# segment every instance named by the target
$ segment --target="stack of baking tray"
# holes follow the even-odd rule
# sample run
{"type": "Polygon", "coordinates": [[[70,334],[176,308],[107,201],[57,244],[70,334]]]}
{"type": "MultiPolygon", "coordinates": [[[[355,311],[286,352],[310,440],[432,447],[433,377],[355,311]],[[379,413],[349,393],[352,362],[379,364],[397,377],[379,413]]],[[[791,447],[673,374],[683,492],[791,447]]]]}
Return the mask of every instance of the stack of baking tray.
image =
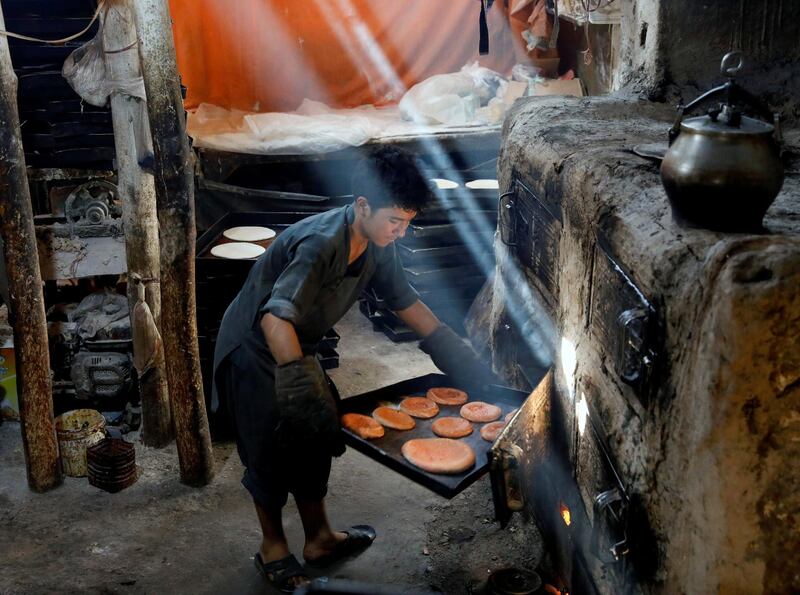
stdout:
{"type": "MultiPolygon", "coordinates": [[[[476,295],[494,267],[492,240],[496,225],[496,210],[487,208],[486,203],[478,203],[476,210],[454,208],[442,213],[427,213],[413,222],[404,238],[397,242],[398,250],[407,278],[425,304],[443,321],[460,333],[464,333],[464,319],[476,295]]],[[[374,330],[382,332],[394,342],[414,340],[416,336],[388,307],[381,297],[368,289],[361,296],[360,310],[372,323],[374,330]]]]}
{"type": "MultiPolygon", "coordinates": [[[[82,101],[61,74],[62,67],[69,54],[89,41],[96,35],[99,26],[96,22],[84,35],[77,39],[58,45],[8,38],[9,49],[13,66],[18,78],[17,98],[21,124],[21,132],[27,165],[37,167],[86,168],[106,170],[111,168],[115,152],[111,117],[109,107],[96,107],[82,101]]],[[[90,0],[62,0],[58,2],[42,0],[8,0],[3,2],[6,30],[42,39],[57,39],[66,37],[82,30],[89,22],[95,10],[95,3],[90,0]]]]}
{"type": "MultiPolygon", "coordinates": [[[[235,260],[219,258],[210,253],[211,248],[224,241],[223,232],[227,229],[239,226],[264,226],[273,229],[278,235],[290,225],[312,214],[308,212],[241,212],[229,213],[220,219],[198,238],[196,246],[196,288],[198,333],[201,367],[206,397],[210,401],[214,350],[220,324],[226,308],[237,295],[256,259],[235,260]]],[[[333,369],[339,366],[339,356],[337,350],[340,335],[332,328],[319,344],[317,355],[324,369],[333,369]]]]}

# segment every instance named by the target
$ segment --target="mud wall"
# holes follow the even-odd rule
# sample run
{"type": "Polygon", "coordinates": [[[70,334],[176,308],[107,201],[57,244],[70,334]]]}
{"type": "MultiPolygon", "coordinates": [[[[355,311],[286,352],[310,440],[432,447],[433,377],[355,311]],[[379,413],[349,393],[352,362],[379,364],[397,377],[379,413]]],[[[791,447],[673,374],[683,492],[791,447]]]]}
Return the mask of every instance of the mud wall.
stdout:
{"type": "MultiPolygon", "coordinates": [[[[555,375],[562,410],[574,412],[580,395],[596,413],[630,495],[642,502],[652,539],[631,546],[630,561],[637,571],[632,593],[796,592],[800,587],[796,556],[781,555],[799,548],[797,442],[792,440],[800,423],[796,412],[800,401],[800,297],[798,281],[800,266],[800,177],[790,169],[783,190],[765,217],[763,235],[727,234],[681,228],[672,219],[655,164],[631,155],[632,144],[661,140],[673,112],[667,105],[607,98],[532,98],[520,101],[506,122],[498,174],[503,190],[518,178],[543,200],[558,200],[564,211],[564,231],[560,240],[558,302],[551,313],[556,343],[568,339],[575,349],[571,364],[556,356],[555,375]],[[657,395],[649,402],[640,402],[613,370],[614,354],[587,327],[593,248],[597,231],[609,238],[611,251],[660,310],[665,333],[657,395]]],[[[520,287],[520,267],[502,244],[497,244],[498,267],[489,325],[495,368],[501,373],[510,369],[503,331],[509,290],[520,287]]],[[[593,506],[596,467],[584,455],[587,437],[568,415],[566,421],[576,446],[570,454],[588,512],[593,506]]],[[[794,151],[800,144],[797,131],[787,134],[787,144],[794,151]]],[[[595,577],[606,592],[617,592],[598,571],[595,577]]]]}
{"type": "Polygon", "coordinates": [[[621,24],[620,61],[614,89],[652,100],[690,100],[700,92],[724,81],[719,72],[719,61],[727,51],[738,50],[744,52],[747,62],[740,81],[758,94],[765,97],[773,108],[782,111],[785,117],[796,120],[800,115],[800,5],[796,0],[709,0],[702,2],[691,0],[642,0],[635,2],[624,2],[624,17],[621,24]]]}

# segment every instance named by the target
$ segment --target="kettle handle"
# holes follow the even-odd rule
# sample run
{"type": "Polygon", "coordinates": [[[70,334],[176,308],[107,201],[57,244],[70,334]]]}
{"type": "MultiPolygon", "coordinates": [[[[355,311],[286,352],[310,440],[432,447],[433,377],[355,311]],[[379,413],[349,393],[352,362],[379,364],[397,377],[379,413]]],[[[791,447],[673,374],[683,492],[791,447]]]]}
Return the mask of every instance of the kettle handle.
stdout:
{"type": "Polygon", "coordinates": [[[721,61],[720,68],[721,75],[732,78],[740,72],[744,65],[744,61],[742,53],[738,51],[730,52],[724,55],[721,61]],[[735,59],[736,64],[733,64],[735,59]]]}
{"type": "Polygon", "coordinates": [[[708,100],[722,94],[725,96],[725,103],[731,105],[737,102],[750,107],[767,122],[774,126],[773,137],[780,146],[782,139],[780,114],[770,111],[762,101],[737,84],[733,78],[737,74],[742,70],[744,62],[741,52],[729,52],[721,59],[720,72],[730,78],[725,84],[712,89],[701,95],[686,105],[679,105],[677,109],[677,118],[668,132],[669,144],[671,146],[679,134],[683,117],[708,100]]]}

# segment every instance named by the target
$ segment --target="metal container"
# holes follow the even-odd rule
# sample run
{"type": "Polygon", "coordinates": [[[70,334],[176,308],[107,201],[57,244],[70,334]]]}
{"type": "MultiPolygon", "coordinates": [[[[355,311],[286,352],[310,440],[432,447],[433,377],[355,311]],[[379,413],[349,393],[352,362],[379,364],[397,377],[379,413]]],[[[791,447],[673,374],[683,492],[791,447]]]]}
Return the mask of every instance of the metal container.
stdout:
{"type": "Polygon", "coordinates": [[[87,475],[87,449],[105,438],[105,419],[99,412],[91,409],[79,409],[64,413],[55,419],[55,424],[64,475],[75,477],[83,477],[87,475]]]}
{"type": "Polygon", "coordinates": [[[535,572],[522,569],[512,568],[505,568],[493,572],[489,577],[486,589],[486,595],[534,595],[542,593],[542,581],[539,575],[535,572]]]}
{"type": "Polygon", "coordinates": [[[670,146],[661,165],[661,175],[676,221],[682,224],[722,231],[741,232],[760,230],[763,216],[781,189],[783,182],[783,170],[779,148],[780,132],[778,116],[769,113],[758,100],[738,86],[732,78],[742,69],[742,58],[737,52],[723,57],[721,71],[730,78],[729,82],[704,94],[685,107],[680,107],[677,120],[670,131],[670,146]],[[724,101],[708,110],[706,115],[683,120],[688,112],[717,95],[724,95],[724,101]],[[742,114],[747,108],[773,121],[775,125],[742,114]]]}
{"type": "Polygon", "coordinates": [[[138,470],[135,460],[135,445],[121,439],[107,438],[87,449],[88,473],[89,484],[112,493],[117,492],[135,483],[138,477],[138,470]]]}

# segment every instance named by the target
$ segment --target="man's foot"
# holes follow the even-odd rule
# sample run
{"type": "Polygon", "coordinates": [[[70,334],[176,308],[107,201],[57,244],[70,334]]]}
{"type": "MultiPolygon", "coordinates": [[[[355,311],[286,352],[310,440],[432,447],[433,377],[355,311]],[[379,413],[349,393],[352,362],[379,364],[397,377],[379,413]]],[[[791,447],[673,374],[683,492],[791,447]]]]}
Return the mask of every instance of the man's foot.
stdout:
{"type": "Polygon", "coordinates": [[[282,592],[289,593],[294,592],[296,588],[309,584],[310,580],[308,576],[300,564],[294,556],[290,554],[282,559],[266,562],[262,558],[261,552],[257,552],[254,557],[254,563],[259,572],[276,588],[282,592]]]}
{"type": "Polygon", "coordinates": [[[374,541],[376,534],[374,528],[366,525],[357,525],[344,532],[334,532],[331,536],[320,542],[308,542],[304,549],[304,558],[309,566],[320,567],[329,565],[366,548],[374,541]]]}
{"type": "Polygon", "coordinates": [[[344,532],[334,531],[325,538],[306,542],[303,552],[303,556],[306,561],[317,559],[328,554],[336,549],[337,545],[347,539],[348,534],[344,532]]]}

